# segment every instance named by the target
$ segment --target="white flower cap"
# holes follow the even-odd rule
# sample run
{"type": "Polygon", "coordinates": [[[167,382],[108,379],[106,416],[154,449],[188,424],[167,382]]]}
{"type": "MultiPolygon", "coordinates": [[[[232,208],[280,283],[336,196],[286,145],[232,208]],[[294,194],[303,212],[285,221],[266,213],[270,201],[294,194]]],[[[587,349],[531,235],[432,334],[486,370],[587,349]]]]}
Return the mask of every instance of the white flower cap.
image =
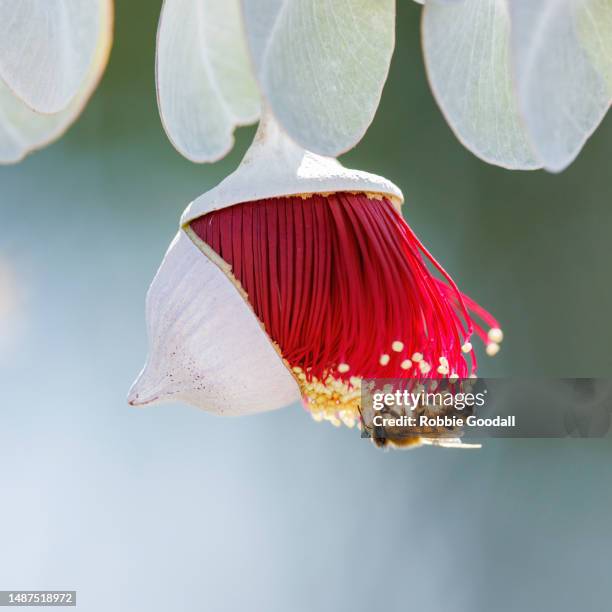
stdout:
{"type": "Polygon", "coordinates": [[[146,310],[150,352],[146,365],[129,392],[128,403],[137,406],[172,401],[181,401],[223,415],[249,414],[280,408],[300,399],[298,386],[252,311],[227,276],[199,250],[182,229],[172,242],[148,292],[146,310]]]}
{"type": "Polygon", "coordinates": [[[315,154],[304,149],[294,143],[268,112],[263,117],[253,143],[238,168],[218,185],[198,198],[188,206],[181,218],[181,225],[185,225],[204,214],[239,203],[259,200],[272,197],[340,192],[358,192],[387,197],[399,207],[403,201],[403,195],[400,189],[387,179],[370,173],[346,168],[336,159],[315,154]]]}

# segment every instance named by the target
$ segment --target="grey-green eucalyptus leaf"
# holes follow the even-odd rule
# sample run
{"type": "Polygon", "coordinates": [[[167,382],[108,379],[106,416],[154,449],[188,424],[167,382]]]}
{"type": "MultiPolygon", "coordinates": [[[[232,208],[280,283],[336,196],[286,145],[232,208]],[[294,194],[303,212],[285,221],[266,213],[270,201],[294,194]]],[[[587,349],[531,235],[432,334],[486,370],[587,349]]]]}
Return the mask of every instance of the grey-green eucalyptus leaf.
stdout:
{"type": "Polygon", "coordinates": [[[518,102],[514,92],[510,59],[510,21],[505,0],[466,0],[453,6],[427,2],[423,15],[423,48],[428,75],[433,92],[449,124],[463,145],[485,161],[512,169],[532,169],[540,166],[533,153],[518,112],[518,102]]]}
{"type": "Polygon", "coordinates": [[[242,0],[245,24],[252,57],[261,90],[274,115],[291,137],[302,146],[317,153],[335,156],[353,147],[363,136],[374,117],[387,76],[394,47],[395,13],[395,0],[242,0]]]}
{"type": "Polygon", "coordinates": [[[528,169],[542,167],[554,172],[563,170],[572,162],[605,115],[612,99],[612,0],[466,0],[453,6],[427,0],[423,15],[423,42],[426,65],[433,92],[448,122],[462,143],[485,161],[512,169],[528,169]]]}
{"type": "Polygon", "coordinates": [[[113,8],[112,0],[0,0],[0,77],[21,101],[37,112],[51,114],[65,110],[79,94],[92,73],[100,72],[104,69],[111,37],[113,8]]]}
{"type": "Polygon", "coordinates": [[[156,69],[158,100],[162,121],[168,136],[180,153],[194,162],[211,162],[223,157],[233,147],[235,127],[255,122],[259,116],[260,100],[247,49],[238,0],[165,0],[160,19],[157,48],[156,69]]]}
{"type": "Polygon", "coordinates": [[[545,167],[552,171],[562,171],[573,161],[605,115],[612,99],[612,0],[512,0],[509,5],[512,24],[512,54],[519,104],[535,153],[545,167]]]}

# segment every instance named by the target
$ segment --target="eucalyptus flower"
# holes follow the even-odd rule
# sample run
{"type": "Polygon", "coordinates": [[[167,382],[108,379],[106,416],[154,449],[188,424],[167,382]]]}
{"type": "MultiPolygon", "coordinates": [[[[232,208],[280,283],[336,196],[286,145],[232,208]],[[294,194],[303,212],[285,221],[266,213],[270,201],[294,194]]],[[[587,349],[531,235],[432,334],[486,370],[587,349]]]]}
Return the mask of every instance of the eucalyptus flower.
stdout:
{"type": "Polygon", "coordinates": [[[112,40],[113,7],[112,0],[0,0],[0,163],[12,163],[22,160],[29,152],[43,147],[61,136],[78,117],[98,84],[107,63],[112,40]]]}
{"type": "MultiPolygon", "coordinates": [[[[323,155],[336,156],[358,143],[374,117],[388,72],[395,44],[395,1],[387,0],[165,0],[160,20],[157,53],[158,98],[163,123],[172,142],[183,155],[196,162],[215,161],[232,149],[234,127],[258,120],[261,97],[291,138],[304,148],[323,155]]],[[[562,170],[572,162],[604,116],[612,99],[612,2],[608,0],[426,0],[422,16],[422,43],[429,82],[440,108],[459,140],[482,160],[508,168],[562,170]]]]}
{"type": "MultiPolygon", "coordinates": [[[[146,297],[149,356],[129,394],[128,402],[135,406],[178,400],[221,415],[242,415],[277,409],[300,400],[316,420],[351,426],[361,423],[361,382],[368,377],[455,379],[477,376],[477,362],[473,339],[481,339],[489,356],[498,353],[503,334],[495,318],[464,294],[418,239],[401,215],[402,191],[385,178],[343,167],[334,157],[358,143],[375,114],[394,48],[395,3],[391,0],[296,0],[289,2],[257,2],[253,0],[165,0],[159,21],[156,72],[160,117],[170,140],[183,155],[196,162],[215,161],[232,149],[234,128],[262,118],[255,140],[236,172],[189,205],[146,297]]],[[[399,445],[433,442],[425,432],[406,440],[390,440],[399,445]]]]}
{"type": "Polygon", "coordinates": [[[179,231],[169,249],[147,295],[147,324],[150,348],[147,363],[130,392],[128,401],[134,406],[178,400],[218,414],[241,415],[279,408],[300,400],[316,420],[352,426],[360,421],[361,382],[365,378],[466,378],[476,376],[477,362],[471,338],[480,337],[491,356],[497,352],[503,335],[496,320],[462,292],[420,242],[401,215],[402,192],[386,178],[345,168],[337,160],[311,153],[296,145],[270,117],[265,118],[252,146],[238,169],[213,189],[191,203],[183,215],[179,231]]]}

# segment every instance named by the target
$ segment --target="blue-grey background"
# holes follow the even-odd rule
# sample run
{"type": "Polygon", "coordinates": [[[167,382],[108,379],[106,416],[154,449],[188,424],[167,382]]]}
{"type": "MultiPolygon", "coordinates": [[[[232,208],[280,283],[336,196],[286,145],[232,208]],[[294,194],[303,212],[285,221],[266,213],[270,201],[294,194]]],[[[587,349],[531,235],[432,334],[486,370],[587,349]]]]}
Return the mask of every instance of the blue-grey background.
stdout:
{"type": "MultiPolygon", "coordinates": [[[[254,130],[240,130],[236,149],[220,164],[198,167],[181,158],[166,139],[158,118],[154,92],[153,47],[159,2],[117,2],[116,40],[106,77],[84,115],[61,142],[0,173],[0,589],[78,589],[79,608],[88,612],[303,611],[405,610],[471,612],[609,610],[612,599],[612,451],[610,440],[488,441],[481,452],[431,449],[382,453],[351,431],[313,422],[298,406],[254,418],[221,419],[182,405],[137,409],[127,407],[124,396],[145,358],[144,294],[187,203],[235,168],[254,130]]],[[[488,376],[610,376],[612,368],[612,286],[610,282],[612,247],[612,120],[608,117],[575,164],[563,174],[513,173],[485,165],[461,147],[442,118],[427,87],[419,45],[417,4],[399,1],[397,52],[379,113],[365,140],[344,159],[347,164],[386,175],[402,187],[408,200],[404,211],[413,228],[469,294],[493,311],[503,323],[507,338],[496,360],[482,360],[481,374],[488,376]]]]}

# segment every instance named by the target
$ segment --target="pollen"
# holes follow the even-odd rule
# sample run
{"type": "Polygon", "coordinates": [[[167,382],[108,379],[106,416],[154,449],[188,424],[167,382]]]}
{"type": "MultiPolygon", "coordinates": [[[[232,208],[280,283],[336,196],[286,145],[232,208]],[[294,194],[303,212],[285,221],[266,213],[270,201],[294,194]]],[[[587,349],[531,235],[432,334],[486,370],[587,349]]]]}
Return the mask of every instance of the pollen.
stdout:
{"type": "Polygon", "coordinates": [[[394,352],[399,352],[403,351],[404,347],[404,343],[401,341],[397,340],[392,343],[391,347],[394,352]]]}
{"type": "Polygon", "coordinates": [[[423,354],[418,352],[415,352],[412,356],[412,361],[417,363],[422,361],[423,359],[423,354]]]}
{"type": "Polygon", "coordinates": [[[348,364],[344,363],[340,363],[337,369],[339,373],[346,373],[350,370],[350,366],[348,364]]]}
{"type": "Polygon", "coordinates": [[[312,418],[316,421],[327,421],[336,426],[343,424],[350,428],[354,427],[359,421],[359,412],[361,396],[361,380],[354,378],[348,383],[328,375],[324,381],[314,377],[310,380],[298,381],[303,398],[305,408],[311,413],[312,418]]]}
{"type": "Polygon", "coordinates": [[[496,355],[499,351],[500,349],[500,345],[495,342],[489,342],[486,347],[486,352],[488,356],[492,357],[496,355]]]}
{"type": "Polygon", "coordinates": [[[503,340],[503,332],[500,328],[494,327],[489,330],[488,335],[488,339],[493,343],[500,344],[503,340]]]}
{"type": "Polygon", "coordinates": [[[400,365],[401,369],[405,370],[409,370],[412,366],[413,365],[411,360],[410,359],[406,359],[402,361],[400,365]]]}
{"type": "Polygon", "coordinates": [[[467,354],[471,352],[473,348],[472,343],[468,341],[469,342],[464,343],[461,348],[462,352],[467,354]]]}
{"type": "Polygon", "coordinates": [[[388,354],[384,354],[380,356],[379,363],[382,366],[386,366],[389,364],[390,360],[390,356],[388,354]]]}

